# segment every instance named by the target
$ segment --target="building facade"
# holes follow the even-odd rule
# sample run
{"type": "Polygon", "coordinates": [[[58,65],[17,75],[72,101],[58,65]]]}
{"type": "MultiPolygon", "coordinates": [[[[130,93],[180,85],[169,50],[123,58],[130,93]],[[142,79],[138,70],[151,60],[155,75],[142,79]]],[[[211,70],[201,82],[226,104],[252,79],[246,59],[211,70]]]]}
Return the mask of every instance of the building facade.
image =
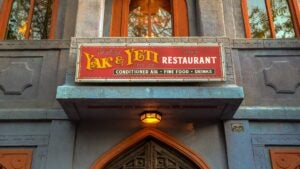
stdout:
{"type": "Polygon", "coordinates": [[[0,0],[0,165],[0,169],[45,169],[156,168],[247,169],[295,169],[300,168],[300,36],[300,0],[165,0],[159,1],[119,0],[0,0]],[[159,46],[172,47],[180,45],[187,46],[204,46],[209,44],[219,44],[222,50],[224,75],[222,80],[184,80],[132,81],[76,81],[78,70],[81,45],[102,46],[159,46]],[[160,112],[162,116],[161,122],[154,125],[143,124],[140,119],[140,114],[146,111],[160,112]],[[140,27],[141,20],[145,24],[140,27]]]}

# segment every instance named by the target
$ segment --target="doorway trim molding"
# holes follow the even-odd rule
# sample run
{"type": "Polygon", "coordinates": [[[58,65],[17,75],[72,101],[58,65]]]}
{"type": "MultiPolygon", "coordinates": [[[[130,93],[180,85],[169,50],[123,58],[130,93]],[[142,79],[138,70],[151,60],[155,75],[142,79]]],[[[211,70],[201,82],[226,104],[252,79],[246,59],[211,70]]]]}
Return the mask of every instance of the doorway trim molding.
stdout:
{"type": "Polygon", "coordinates": [[[144,139],[148,137],[152,137],[164,143],[173,148],[193,162],[195,165],[202,169],[210,169],[210,168],[206,162],[205,162],[201,156],[194,152],[189,148],[180,143],[174,138],[164,133],[157,129],[150,127],[149,128],[145,128],[135,133],[128,137],[108,151],[103,155],[96,160],[90,168],[91,169],[102,169],[113,159],[144,139]]]}

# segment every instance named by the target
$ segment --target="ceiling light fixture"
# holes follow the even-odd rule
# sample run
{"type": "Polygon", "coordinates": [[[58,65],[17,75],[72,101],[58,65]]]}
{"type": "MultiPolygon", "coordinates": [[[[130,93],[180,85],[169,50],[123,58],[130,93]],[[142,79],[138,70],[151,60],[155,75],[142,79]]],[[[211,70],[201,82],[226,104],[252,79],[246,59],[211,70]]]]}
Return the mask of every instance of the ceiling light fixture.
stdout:
{"type": "Polygon", "coordinates": [[[140,114],[140,119],[143,123],[148,124],[156,124],[160,122],[162,118],[162,114],[160,112],[156,111],[145,111],[140,114]]]}

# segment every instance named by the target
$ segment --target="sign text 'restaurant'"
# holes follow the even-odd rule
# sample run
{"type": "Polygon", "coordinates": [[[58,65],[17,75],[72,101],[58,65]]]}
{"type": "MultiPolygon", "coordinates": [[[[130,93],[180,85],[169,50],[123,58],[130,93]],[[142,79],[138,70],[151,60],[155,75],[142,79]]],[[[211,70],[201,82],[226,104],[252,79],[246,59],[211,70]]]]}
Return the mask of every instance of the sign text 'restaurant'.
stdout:
{"type": "Polygon", "coordinates": [[[107,81],[182,81],[202,81],[223,80],[224,76],[221,47],[217,45],[201,46],[96,46],[82,45],[79,50],[76,81],[78,82],[107,81]]]}

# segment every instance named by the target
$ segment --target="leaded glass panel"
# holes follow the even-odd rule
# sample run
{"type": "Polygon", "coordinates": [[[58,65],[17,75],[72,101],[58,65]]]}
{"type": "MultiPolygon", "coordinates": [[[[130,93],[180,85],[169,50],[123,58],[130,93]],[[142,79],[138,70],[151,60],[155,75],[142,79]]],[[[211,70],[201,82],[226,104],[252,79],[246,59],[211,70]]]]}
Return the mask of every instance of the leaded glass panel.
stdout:
{"type": "Polygon", "coordinates": [[[25,39],[25,35],[28,28],[28,21],[30,6],[30,0],[14,0],[12,4],[11,12],[10,15],[7,28],[6,39],[18,40],[22,40],[25,39]]]}
{"type": "Polygon", "coordinates": [[[148,36],[148,15],[143,14],[141,10],[141,6],[138,6],[138,7],[131,11],[130,11],[129,15],[128,32],[128,36],[131,37],[144,37],[148,36]]]}
{"type": "Polygon", "coordinates": [[[171,37],[172,35],[172,17],[170,13],[162,8],[159,8],[156,14],[151,16],[152,30],[152,32],[151,36],[156,37],[171,37]]]}
{"type": "Polygon", "coordinates": [[[250,25],[251,35],[252,38],[271,38],[271,33],[268,16],[266,8],[266,5],[264,0],[247,0],[248,10],[249,21],[250,25]]]}
{"type": "Polygon", "coordinates": [[[275,28],[276,36],[276,38],[293,38],[297,35],[295,35],[294,27],[292,21],[291,15],[288,4],[286,0],[270,0],[272,9],[273,20],[275,28]]]}
{"type": "Polygon", "coordinates": [[[155,0],[157,1],[149,0],[132,0],[130,4],[130,9],[128,19],[128,36],[131,37],[172,37],[172,17],[170,9],[170,0],[155,0]]]}
{"type": "Polygon", "coordinates": [[[40,39],[47,39],[49,35],[51,22],[52,8],[53,0],[13,0],[11,10],[7,27],[6,39],[16,40],[33,39],[37,40],[40,39]]]}
{"type": "Polygon", "coordinates": [[[47,39],[49,34],[51,22],[52,6],[52,0],[35,0],[35,3],[33,15],[31,24],[30,37],[29,39],[47,39]]]}

